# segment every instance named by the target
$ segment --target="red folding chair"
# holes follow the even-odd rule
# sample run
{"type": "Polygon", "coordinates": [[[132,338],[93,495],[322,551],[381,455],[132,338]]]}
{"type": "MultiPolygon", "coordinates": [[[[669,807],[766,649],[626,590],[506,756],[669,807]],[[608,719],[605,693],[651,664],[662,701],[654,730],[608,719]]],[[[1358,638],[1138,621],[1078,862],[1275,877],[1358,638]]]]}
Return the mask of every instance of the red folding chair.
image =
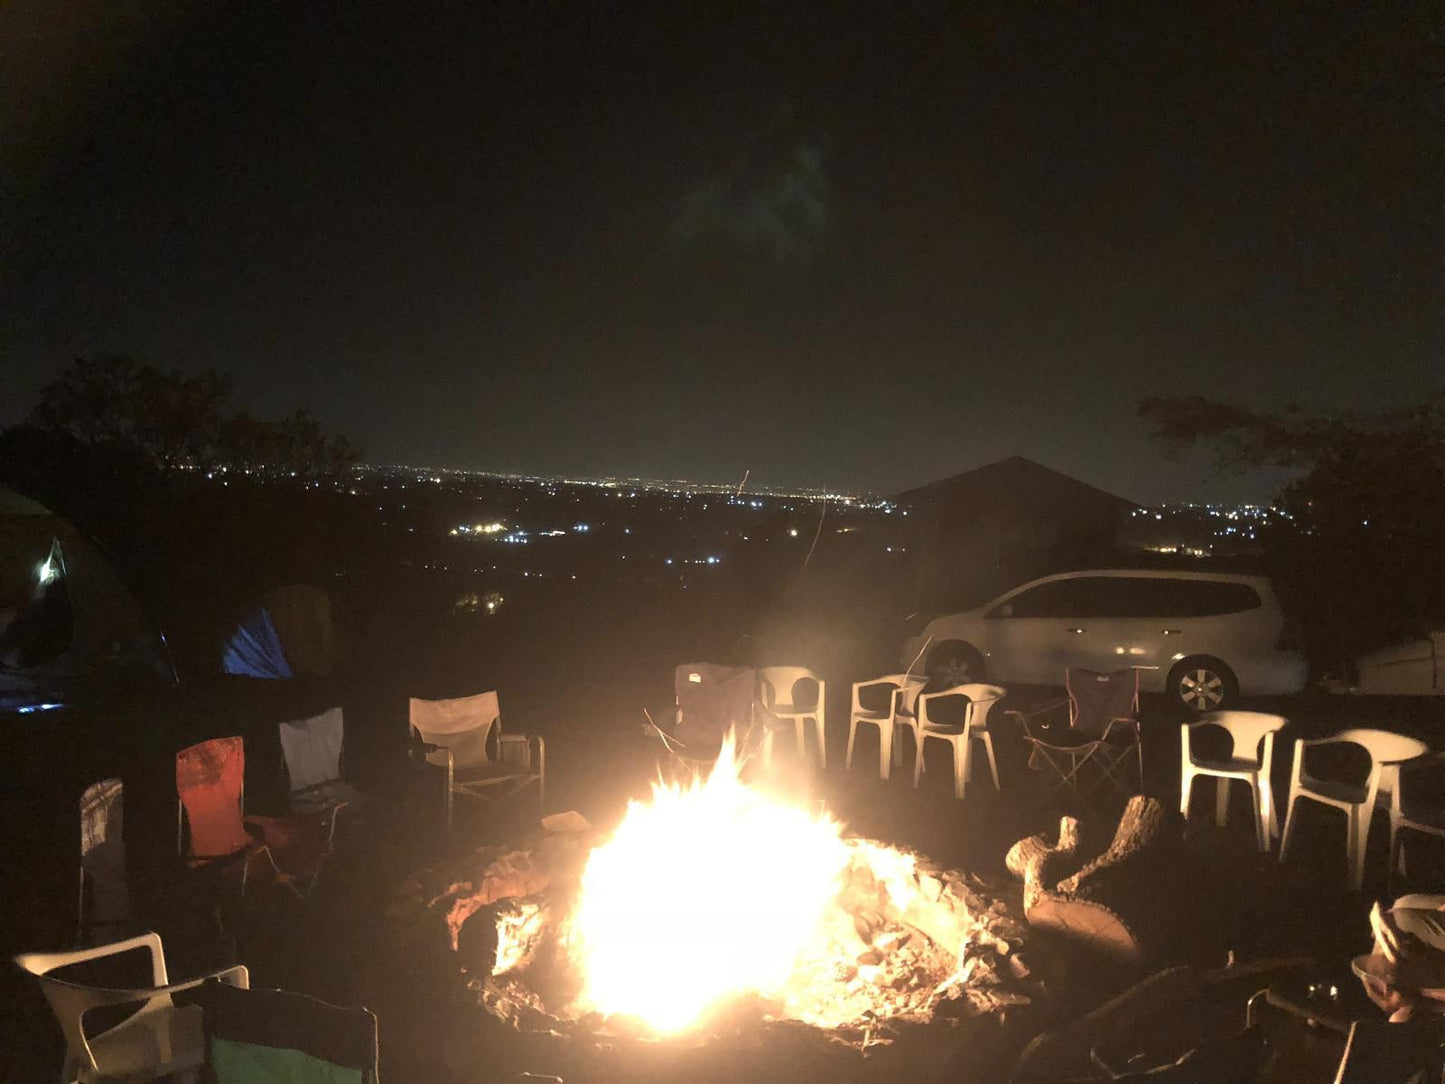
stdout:
{"type": "Polygon", "coordinates": [[[225,860],[240,859],[241,893],[245,893],[252,861],[259,856],[264,856],[277,880],[289,882],[279,869],[269,846],[253,837],[246,829],[244,819],[244,742],[240,736],[209,740],[183,749],[176,754],[177,816],[177,856],[186,856],[193,867],[217,864],[225,860]],[[189,831],[189,850],[186,845],[187,827],[189,831]]]}

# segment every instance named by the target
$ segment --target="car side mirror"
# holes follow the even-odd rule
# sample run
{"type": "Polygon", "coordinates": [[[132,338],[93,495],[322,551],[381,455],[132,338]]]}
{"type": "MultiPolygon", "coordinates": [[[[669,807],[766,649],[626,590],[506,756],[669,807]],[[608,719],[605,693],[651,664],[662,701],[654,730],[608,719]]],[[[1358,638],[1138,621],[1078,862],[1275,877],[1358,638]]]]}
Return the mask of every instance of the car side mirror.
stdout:
{"type": "Polygon", "coordinates": [[[1011,602],[1006,602],[997,607],[990,616],[1000,618],[1009,618],[1013,616],[1014,610],[1011,602]]]}

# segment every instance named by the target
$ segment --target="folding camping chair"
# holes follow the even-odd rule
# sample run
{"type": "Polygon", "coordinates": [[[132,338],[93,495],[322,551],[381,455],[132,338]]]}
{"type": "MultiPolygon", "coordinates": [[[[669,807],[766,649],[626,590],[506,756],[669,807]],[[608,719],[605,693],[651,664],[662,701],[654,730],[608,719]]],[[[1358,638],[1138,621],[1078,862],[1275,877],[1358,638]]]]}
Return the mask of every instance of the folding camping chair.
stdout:
{"type": "Polygon", "coordinates": [[[539,815],[545,810],[545,747],[541,736],[503,734],[498,694],[494,691],[461,698],[430,700],[411,698],[409,704],[409,727],[413,758],[445,770],[445,805],[448,830],[452,827],[454,796],[458,794],[495,803],[506,800],[533,783],[537,785],[539,815]]]}
{"type": "Polygon", "coordinates": [[[342,708],[335,707],[311,718],[277,724],[289,785],[288,809],[295,815],[320,817],[326,825],[326,850],[329,855],[333,847],[336,823],[341,810],[364,802],[364,795],[341,779],[341,758],[343,750],[345,727],[342,708]]]}
{"type": "Polygon", "coordinates": [[[241,894],[245,895],[252,859],[264,855],[277,880],[290,884],[290,879],[281,873],[270,848],[247,832],[244,820],[244,742],[240,736],[209,740],[183,749],[176,754],[177,816],[177,856],[185,855],[186,827],[190,829],[189,857],[192,866],[205,866],[236,857],[241,857],[241,894]]]}
{"type": "MultiPolygon", "coordinates": [[[[676,705],[676,723],[671,733],[662,735],[667,752],[676,760],[695,774],[705,771],[717,758],[729,733],[734,734],[739,758],[751,753],[757,743],[754,726],[757,688],[757,673],[751,668],[705,663],[679,665],[673,673],[676,705]]],[[[771,734],[762,739],[765,755],[771,734]]]]}
{"type": "Polygon", "coordinates": [[[300,993],[269,989],[242,989],[214,981],[204,984],[198,1000],[203,1012],[207,1064],[216,1084],[254,1084],[261,1081],[285,1081],[292,1084],[378,1084],[378,1029],[376,1016],[367,1009],[336,1006],[300,993]]]}
{"type": "Polygon", "coordinates": [[[1018,720],[1030,748],[1029,767],[1049,775],[1052,790],[1066,787],[1085,800],[1098,789],[1112,788],[1123,798],[1135,793],[1136,786],[1128,780],[1131,759],[1136,763],[1138,788],[1142,789],[1142,754],[1138,718],[1139,677],[1135,668],[1106,673],[1071,667],[1066,670],[1066,698],[1029,713],[1011,710],[1006,713],[1018,720]],[[1045,717],[1058,718],[1058,711],[1068,708],[1067,726],[1038,722],[1045,717]],[[1096,774],[1092,785],[1085,786],[1086,771],[1091,770],[1096,774]]]}
{"type": "Polygon", "coordinates": [[[123,822],[123,785],[121,779],[111,778],[97,782],[86,788],[80,799],[80,852],[76,944],[83,944],[88,927],[115,927],[125,922],[130,915],[123,822]],[[87,914],[87,884],[90,888],[90,906],[87,914]]]}

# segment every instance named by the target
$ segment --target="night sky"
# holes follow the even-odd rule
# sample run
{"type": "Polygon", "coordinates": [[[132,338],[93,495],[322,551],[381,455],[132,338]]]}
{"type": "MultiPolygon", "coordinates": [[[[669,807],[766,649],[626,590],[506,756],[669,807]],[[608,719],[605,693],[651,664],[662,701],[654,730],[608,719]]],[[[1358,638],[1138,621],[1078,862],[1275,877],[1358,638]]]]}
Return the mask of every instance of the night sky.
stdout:
{"type": "Polygon", "coordinates": [[[148,13],[175,5],[13,0],[0,13],[5,85],[0,106],[0,425],[21,420],[39,387],[77,354],[108,352],[235,375],[238,404],[274,416],[302,404],[363,447],[369,460],[546,473],[668,476],[892,492],[1019,453],[1138,501],[1263,495],[1258,477],[1207,481],[1202,462],[1164,462],[1134,416],[1141,396],[1197,393],[1258,406],[1375,407],[1417,399],[1444,384],[1445,69],[1439,5],[1250,12],[1244,5],[1140,5],[1126,17],[1042,4],[956,14],[956,6],[624,5],[197,4],[188,16],[148,13]]]}

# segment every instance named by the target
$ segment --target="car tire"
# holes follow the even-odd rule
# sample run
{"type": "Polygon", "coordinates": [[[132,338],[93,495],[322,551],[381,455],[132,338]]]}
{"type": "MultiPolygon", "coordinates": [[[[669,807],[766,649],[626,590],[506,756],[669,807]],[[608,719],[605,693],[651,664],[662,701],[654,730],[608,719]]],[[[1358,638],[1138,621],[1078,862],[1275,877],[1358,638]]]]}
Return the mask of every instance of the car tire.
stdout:
{"type": "Polygon", "coordinates": [[[985,681],[985,667],[982,655],[970,644],[963,642],[947,642],[934,649],[929,655],[925,669],[930,683],[937,686],[950,686],[985,681]]]}
{"type": "Polygon", "coordinates": [[[1225,709],[1233,705],[1238,695],[1238,685],[1236,677],[1227,665],[1213,657],[1200,656],[1184,659],[1170,671],[1166,691],[1172,703],[1193,714],[1225,709]]]}

